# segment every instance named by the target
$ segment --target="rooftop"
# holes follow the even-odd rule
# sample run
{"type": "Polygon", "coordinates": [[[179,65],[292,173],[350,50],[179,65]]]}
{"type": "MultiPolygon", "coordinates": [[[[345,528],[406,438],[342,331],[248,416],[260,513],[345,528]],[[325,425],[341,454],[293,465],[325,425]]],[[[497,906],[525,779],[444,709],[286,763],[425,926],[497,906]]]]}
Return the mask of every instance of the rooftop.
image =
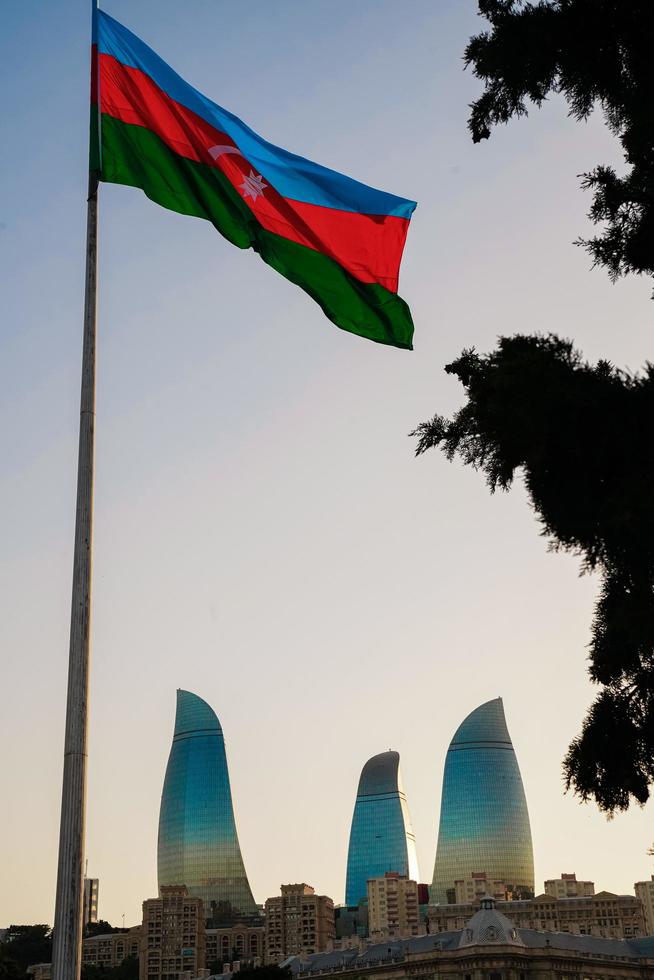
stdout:
{"type": "Polygon", "coordinates": [[[588,956],[615,961],[631,962],[654,957],[654,936],[640,939],[606,939],[583,935],[577,935],[515,928],[508,917],[498,910],[493,898],[485,898],[480,910],[473,915],[462,930],[432,934],[406,939],[390,940],[373,944],[363,951],[350,949],[313,954],[303,959],[297,956],[291,957],[283,965],[289,966],[293,975],[304,976],[369,968],[400,962],[436,952],[454,952],[463,949],[467,952],[490,945],[501,947],[519,947],[526,951],[547,948],[564,952],[568,955],[588,956]]]}

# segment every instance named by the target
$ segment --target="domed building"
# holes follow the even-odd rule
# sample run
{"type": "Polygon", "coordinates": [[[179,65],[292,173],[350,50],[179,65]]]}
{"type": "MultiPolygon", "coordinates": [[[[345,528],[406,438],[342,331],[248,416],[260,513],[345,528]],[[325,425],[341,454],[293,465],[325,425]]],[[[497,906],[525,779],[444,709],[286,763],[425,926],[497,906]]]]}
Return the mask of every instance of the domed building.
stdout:
{"type": "Polygon", "coordinates": [[[412,938],[371,941],[360,940],[358,944],[307,956],[293,956],[280,965],[288,967],[292,980],[349,980],[364,977],[368,980],[476,980],[654,980],[654,937],[615,939],[516,927],[508,917],[498,910],[492,897],[481,899],[481,906],[464,924],[462,929],[432,932],[412,938]]]}
{"type": "Polygon", "coordinates": [[[518,931],[510,920],[496,909],[495,901],[492,897],[481,898],[480,908],[467,923],[461,934],[457,948],[490,946],[495,945],[525,947],[525,943],[520,937],[518,931]]]}

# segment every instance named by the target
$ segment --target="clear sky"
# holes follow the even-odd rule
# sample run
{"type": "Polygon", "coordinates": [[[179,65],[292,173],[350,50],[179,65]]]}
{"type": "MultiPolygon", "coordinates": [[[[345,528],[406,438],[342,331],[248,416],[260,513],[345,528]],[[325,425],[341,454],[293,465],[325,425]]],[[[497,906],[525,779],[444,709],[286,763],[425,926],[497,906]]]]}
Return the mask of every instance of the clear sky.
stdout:
{"type": "MultiPolygon", "coordinates": [[[[537,882],[571,870],[605,888],[624,892],[651,872],[652,808],[607,818],[563,792],[560,761],[593,695],[584,663],[597,581],[579,575],[578,560],[548,553],[522,489],[491,497],[479,475],[434,453],[415,461],[408,431],[436,411],[450,413],[462,403],[462,389],[442,368],[467,345],[489,351],[500,333],[553,330],[572,338],[592,360],[602,355],[635,370],[653,355],[651,283],[634,279],[613,286],[571,242],[589,230],[577,174],[617,155],[599,117],[576,125],[558,101],[474,147],[466,131],[467,105],[481,90],[460,59],[469,34],[481,27],[473,0],[247,0],[106,0],[105,8],[147,41],[182,75],[272,141],[390,192],[418,200],[400,278],[417,326],[414,353],[379,346],[335,329],[310,299],[256,258],[225,243],[208,224],[159,209],[135,189],[102,186],[94,609],[88,836],[89,873],[100,878],[100,914],[114,923],[139,921],[141,900],[155,895],[158,805],[173,727],[176,687],[185,687],[209,701],[224,726],[242,851],[255,896],[260,903],[284,882],[305,881],[342,902],[349,826],[360,768],[369,756],[390,747],[400,752],[423,880],[431,881],[445,750],[461,718],[482,701],[501,695],[524,779],[534,835],[537,882]]],[[[88,1],[5,3],[1,47],[0,264],[2,315],[0,342],[1,690],[0,923],[53,920],[66,684],[80,373],[88,103],[88,1]]]]}

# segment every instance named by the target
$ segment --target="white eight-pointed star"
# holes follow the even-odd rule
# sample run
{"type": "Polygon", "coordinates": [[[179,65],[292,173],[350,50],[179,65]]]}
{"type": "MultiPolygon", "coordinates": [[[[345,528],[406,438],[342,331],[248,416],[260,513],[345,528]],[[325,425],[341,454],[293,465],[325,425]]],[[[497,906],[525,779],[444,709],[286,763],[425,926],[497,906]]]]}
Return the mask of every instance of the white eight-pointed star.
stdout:
{"type": "Polygon", "coordinates": [[[254,171],[250,170],[249,176],[245,175],[243,183],[239,185],[243,192],[243,196],[247,198],[250,195],[255,201],[258,196],[263,196],[263,189],[268,186],[263,180],[261,175],[256,175],[254,171]]]}

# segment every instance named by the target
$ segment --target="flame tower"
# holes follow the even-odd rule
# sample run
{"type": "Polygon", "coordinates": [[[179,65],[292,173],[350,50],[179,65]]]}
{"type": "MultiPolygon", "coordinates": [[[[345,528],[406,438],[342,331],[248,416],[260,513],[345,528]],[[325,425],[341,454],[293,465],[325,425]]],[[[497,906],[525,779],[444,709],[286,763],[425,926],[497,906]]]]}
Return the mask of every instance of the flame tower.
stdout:
{"type": "Polygon", "coordinates": [[[402,785],[399,763],[399,752],[389,751],[375,756],[367,761],[360,776],[351,829],[348,855],[345,905],[354,906],[367,897],[367,879],[382,876],[387,872],[396,872],[418,881],[418,866],[414,836],[406,799],[402,785]]]}
{"type": "Polygon", "coordinates": [[[507,727],[501,697],[481,705],[468,715],[457,730],[450,744],[445,761],[438,842],[430,899],[434,903],[453,902],[455,880],[470,876],[474,872],[486,872],[488,877],[504,881],[516,897],[533,895],[534,887],[533,849],[527,805],[520,771],[507,727]]]}
{"type": "Polygon", "coordinates": [[[216,714],[206,702],[190,692],[178,689],[174,735],[165,777],[160,809],[158,843],[158,885],[186,885],[191,896],[203,898],[205,916],[236,917],[255,914],[257,910],[242,860],[234,816],[223,733],[216,714]]]}

